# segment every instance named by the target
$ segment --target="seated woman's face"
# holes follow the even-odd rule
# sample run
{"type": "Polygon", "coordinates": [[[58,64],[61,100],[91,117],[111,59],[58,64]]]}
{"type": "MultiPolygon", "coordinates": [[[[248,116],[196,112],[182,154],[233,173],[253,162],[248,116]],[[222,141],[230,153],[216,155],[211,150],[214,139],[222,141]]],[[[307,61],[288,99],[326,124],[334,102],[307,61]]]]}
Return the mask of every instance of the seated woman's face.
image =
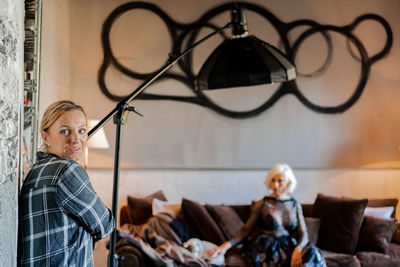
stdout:
{"type": "Polygon", "coordinates": [[[56,155],[61,158],[68,158],[77,161],[79,160],[86,144],[88,138],[87,133],[86,116],[79,110],[72,110],[66,112],[62,115],[59,118],[47,131],[42,133],[42,137],[44,142],[49,145],[48,152],[56,155]]]}
{"type": "Polygon", "coordinates": [[[267,186],[273,191],[274,195],[279,196],[280,196],[285,193],[285,192],[289,185],[289,183],[285,176],[282,174],[276,174],[270,181],[270,182],[267,186]]]}

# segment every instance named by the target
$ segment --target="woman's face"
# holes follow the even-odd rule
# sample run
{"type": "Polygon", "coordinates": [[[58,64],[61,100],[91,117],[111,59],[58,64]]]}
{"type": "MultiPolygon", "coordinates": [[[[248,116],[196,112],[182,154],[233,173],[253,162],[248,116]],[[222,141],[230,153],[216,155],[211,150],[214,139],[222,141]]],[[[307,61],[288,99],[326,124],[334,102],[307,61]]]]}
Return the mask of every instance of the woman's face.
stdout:
{"type": "Polygon", "coordinates": [[[86,118],[84,114],[79,110],[72,110],[66,112],[59,117],[55,122],[48,130],[48,132],[42,131],[42,138],[45,144],[49,145],[48,152],[56,155],[61,158],[68,158],[77,161],[79,160],[83,151],[87,141],[86,118]]]}
{"type": "Polygon", "coordinates": [[[270,189],[273,191],[273,195],[277,197],[279,197],[283,195],[286,191],[289,185],[289,182],[283,174],[279,173],[280,174],[277,174],[271,179],[269,184],[267,185],[269,189],[270,189]]]}

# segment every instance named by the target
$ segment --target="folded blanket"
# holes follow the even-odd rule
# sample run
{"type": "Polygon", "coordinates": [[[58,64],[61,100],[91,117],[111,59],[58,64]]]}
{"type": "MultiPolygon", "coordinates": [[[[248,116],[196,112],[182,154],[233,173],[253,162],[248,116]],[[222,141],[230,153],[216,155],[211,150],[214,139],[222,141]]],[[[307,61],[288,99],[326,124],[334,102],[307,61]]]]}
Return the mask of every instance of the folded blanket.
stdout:
{"type": "Polygon", "coordinates": [[[197,257],[190,251],[182,246],[182,243],[179,237],[170,226],[170,224],[175,218],[174,214],[160,213],[150,218],[144,225],[140,225],[124,224],[119,230],[121,239],[124,239],[122,243],[127,243],[141,250],[150,260],[153,266],[164,266],[171,267],[187,265],[194,266],[209,266],[205,261],[197,257]]]}

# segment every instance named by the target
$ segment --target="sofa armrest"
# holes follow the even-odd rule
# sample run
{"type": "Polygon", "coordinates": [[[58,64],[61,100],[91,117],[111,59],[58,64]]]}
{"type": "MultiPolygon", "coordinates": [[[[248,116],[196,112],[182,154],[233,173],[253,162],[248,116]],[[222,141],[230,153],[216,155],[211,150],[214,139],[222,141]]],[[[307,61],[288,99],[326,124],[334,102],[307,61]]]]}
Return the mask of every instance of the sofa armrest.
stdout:
{"type": "Polygon", "coordinates": [[[400,223],[398,220],[395,224],[394,228],[394,232],[392,237],[392,241],[390,241],[398,244],[400,244],[400,223]]]}
{"type": "Polygon", "coordinates": [[[126,223],[133,224],[132,219],[129,213],[129,209],[127,205],[125,205],[120,209],[119,222],[120,227],[126,223]]]}

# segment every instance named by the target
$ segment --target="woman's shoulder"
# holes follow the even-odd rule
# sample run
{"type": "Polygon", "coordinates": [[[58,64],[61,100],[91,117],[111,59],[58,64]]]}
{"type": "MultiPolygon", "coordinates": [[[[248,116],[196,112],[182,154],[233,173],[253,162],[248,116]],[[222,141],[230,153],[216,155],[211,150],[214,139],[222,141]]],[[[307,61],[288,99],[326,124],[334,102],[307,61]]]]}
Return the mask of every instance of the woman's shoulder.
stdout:
{"type": "Polygon", "coordinates": [[[297,203],[297,200],[295,199],[291,196],[287,197],[289,198],[279,199],[275,197],[270,196],[266,196],[261,200],[265,202],[266,201],[284,202],[288,202],[297,203]]]}
{"type": "Polygon", "coordinates": [[[62,176],[66,173],[73,171],[79,170],[81,173],[81,171],[85,171],[83,167],[77,162],[71,159],[65,158],[61,158],[55,155],[50,153],[38,152],[37,157],[38,155],[38,161],[37,159],[36,167],[40,169],[45,168],[47,173],[48,172],[54,172],[54,175],[61,176],[62,176]]]}

